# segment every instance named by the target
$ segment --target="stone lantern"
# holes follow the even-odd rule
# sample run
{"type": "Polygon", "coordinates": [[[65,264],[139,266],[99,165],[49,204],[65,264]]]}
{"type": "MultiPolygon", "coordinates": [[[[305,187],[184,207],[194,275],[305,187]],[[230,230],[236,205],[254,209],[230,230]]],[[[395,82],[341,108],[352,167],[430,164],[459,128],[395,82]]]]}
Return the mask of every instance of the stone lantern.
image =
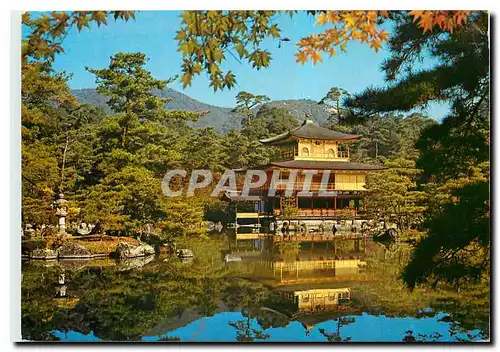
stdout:
{"type": "Polygon", "coordinates": [[[64,197],[64,195],[61,191],[59,194],[58,192],[58,198],[55,203],[56,203],[56,214],[59,218],[58,225],[58,233],[62,235],[66,235],[66,225],[67,207],[66,205],[67,201],[64,197]]]}

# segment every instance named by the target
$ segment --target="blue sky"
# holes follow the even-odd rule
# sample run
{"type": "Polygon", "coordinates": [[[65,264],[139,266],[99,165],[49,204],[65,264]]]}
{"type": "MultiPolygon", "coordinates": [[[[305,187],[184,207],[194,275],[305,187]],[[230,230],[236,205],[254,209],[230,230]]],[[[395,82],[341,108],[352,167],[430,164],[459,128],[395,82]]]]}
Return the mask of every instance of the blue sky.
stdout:
{"type": "MultiPolygon", "coordinates": [[[[332,58],[324,58],[324,62],[314,66],[310,62],[303,66],[295,62],[296,42],[301,38],[315,31],[321,31],[322,27],[314,26],[315,19],[302,13],[294,17],[282,16],[277,20],[282,30],[282,36],[292,39],[278,48],[277,42],[267,41],[264,45],[273,53],[273,59],[269,68],[256,71],[249,64],[239,62],[229,54],[222,68],[236,73],[237,86],[231,90],[213,92],[205,75],[196,77],[191,87],[184,89],[176,81],[168,86],[205,103],[227,107],[234,106],[236,93],[243,90],[256,94],[265,94],[273,100],[288,99],[321,99],[332,86],[342,87],[352,93],[359,92],[369,86],[379,86],[384,84],[384,76],[380,69],[380,64],[388,55],[388,50],[382,50],[376,53],[365,44],[349,43],[347,54],[340,54],[332,58]]],[[[93,26],[80,32],[74,27],[64,40],[63,45],[65,53],[57,56],[54,67],[57,70],[66,70],[74,75],[69,83],[72,88],[95,88],[94,76],[85,70],[85,66],[96,68],[108,67],[110,56],[118,52],[143,52],[150,58],[147,67],[157,78],[165,79],[180,73],[181,55],[176,51],[177,45],[174,35],[180,26],[179,11],[143,11],[136,14],[136,19],[128,22],[108,20],[108,26],[93,26]]],[[[438,120],[442,119],[448,110],[447,105],[433,104],[425,111],[427,115],[438,120]]],[[[430,61],[423,66],[430,65],[430,61]]]]}

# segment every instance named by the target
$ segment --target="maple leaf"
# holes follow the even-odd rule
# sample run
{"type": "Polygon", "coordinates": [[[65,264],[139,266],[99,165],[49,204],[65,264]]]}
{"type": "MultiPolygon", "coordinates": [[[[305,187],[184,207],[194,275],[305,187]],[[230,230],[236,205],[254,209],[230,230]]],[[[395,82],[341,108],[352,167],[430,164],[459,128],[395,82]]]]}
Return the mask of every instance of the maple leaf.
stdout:
{"type": "Polygon", "coordinates": [[[382,45],[382,42],[378,39],[374,39],[374,40],[370,42],[370,48],[372,48],[376,51],[374,52],[378,52],[382,45]]]}
{"type": "Polygon", "coordinates": [[[419,24],[423,29],[425,34],[428,31],[432,31],[432,30],[434,23],[434,17],[431,11],[425,11],[421,16],[419,24]]]}
{"type": "Polygon", "coordinates": [[[328,11],[328,19],[331,23],[335,23],[339,21],[340,20],[340,16],[338,15],[337,11],[328,11]]]}
{"type": "Polygon", "coordinates": [[[378,36],[381,41],[387,41],[389,36],[389,33],[383,30],[382,29],[379,33],[378,31],[378,36]]]}
{"type": "Polygon", "coordinates": [[[317,61],[323,62],[322,61],[322,57],[321,53],[317,52],[318,51],[313,51],[311,54],[311,58],[313,62],[313,65],[316,65],[317,61]]]}
{"type": "Polygon", "coordinates": [[[296,58],[296,62],[298,62],[302,64],[303,65],[308,60],[307,55],[305,51],[300,51],[295,54],[296,58]]]}
{"type": "Polygon", "coordinates": [[[102,23],[106,24],[107,26],[107,22],[106,17],[107,15],[105,11],[97,11],[93,13],[92,17],[96,22],[99,28],[102,23]]]}
{"type": "Polygon", "coordinates": [[[368,27],[368,33],[372,35],[372,36],[375,35],[376,31],[376,28],[375,23],[372,22],[368,27]]]}
{"type": "Polygon", "coordinates": [[[412,11],[411,11],[408,13],[414,17],[413,19],[413,22],[415,22],[423,15],[424,11],[416,10],[412,11]]]}
{"type": "Polygon", "coordinates": [[[320,14],[316,16],[317,20],[316,25],[323,25],[327,23],[328,22],[328,18],[326,13],[322,12],[320,14]]]}
{"type": "Polygon", "coordinates": [[[457,25],[460,26],[462,23],[463,21],[464,25],[467,21],[468,15],[470,11],[455,11],[454,18],[457,25]]]}
{"type": "Polygon", "coordinates": [[[370,21],[374,21],[376,19],[377,15],[377,11],[368,11],[366,15],[367,19],[370,21]]]}
{"type": "Polygon", "coordinates": [[[348,27],[355,27],[356,21],[356,20],[351,13],[344,13],[342,16],[343,19],[345,23],[348,27]]]}
{"type": "Polygon", "coordinates": [[[360,31],[354,30],[352,30],[351,35],[351,39],[357,39],[361,38],[361,34],[362,35],[360,31]]]}
{"type": "Polygon", "coordinates": [[[445,15],[441,13],[442,14],[437,15],[435,19],[435,23],[442,29],[445,25],[445,23],[447,19],[445,15]]]}
{"type": "Polygon", "coordinates": [[[183,86],[183,88],[187,88],[186,87],[191,85],[192,79],[192,75],[189,73],[184,73],[181,78],[180,80],[183,86]]]}

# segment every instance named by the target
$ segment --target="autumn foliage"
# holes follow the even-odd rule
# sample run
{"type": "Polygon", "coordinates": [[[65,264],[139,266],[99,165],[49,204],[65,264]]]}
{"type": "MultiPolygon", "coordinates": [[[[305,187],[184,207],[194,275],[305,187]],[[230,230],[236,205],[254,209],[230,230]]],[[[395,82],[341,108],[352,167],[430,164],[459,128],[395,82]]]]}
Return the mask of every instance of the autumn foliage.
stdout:
{"type": "Polygon", "coordinates": [[[425,11],[417,10],[415,11],[410,11],[409,14],[413,17],[413,21],[418,23],[418,24],[424,31],[424,33],[428,31],[432,31],[435,26],[439,27],[441,30],[446,31],[453,33],[454,29],[461,26],[467,22],[467,19],[471,11],[425,11]]]}
{"type": "MultiPolygon", "coordinates": [[[[315,15],[317,20],[316,25],[329,27],[321,33],[308,36],[301,39],[296,45],[300,48],[296,54],[296,62],[303,64],[310,60],[315,64],[322,61],[323,53],[329,54],[330,58],[336,54],[338,49],[345,53],[347,49],[347,42],[356,41],[367,44],[377,52],[389,38],[389,33],[380,27],[392,14],[388,11],[380,11],[370,10],[368,11],[322,11],[315,15]]],[[[431,31],[436,27],[443,31],[452,33],[454,29],[466,23],[470,11],[409,11],[408,13],[424,32],[431,31]]]]}

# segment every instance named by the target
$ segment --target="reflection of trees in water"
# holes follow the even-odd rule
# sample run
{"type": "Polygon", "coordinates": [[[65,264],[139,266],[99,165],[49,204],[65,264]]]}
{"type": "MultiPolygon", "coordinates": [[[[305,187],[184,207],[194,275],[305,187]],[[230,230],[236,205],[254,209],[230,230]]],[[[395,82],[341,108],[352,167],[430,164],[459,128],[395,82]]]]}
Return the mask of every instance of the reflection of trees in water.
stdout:
{"type": "Polygon", "coordinates": [[[166,336],[161,338],[157,341],[164,342],[179,342],[181,341],[179,337],[174,337],[176,336],[172,337],[166,336]]]}
{"type": "Polygon", "coordinates": [[[481,287],[476,287],[467,290],[468,298],[469,299],[465,300],[459,297],[451,298],[447,297],[438,299],[432,306],[436,311],[452,312],[439,320],[450,324],[449,332],[451,336],[455,336],[459,340],[465,339],[465,341],[476,339],[487,340],[490,338],[490,323],[489,292],[487,292],[481,287]],[[470,331],[478,330],[477,333],[471,334],[470,331]],[[459,334],[467,337],[458,337],[459,334]]]}
{"type": "Polygon", "coordinates": [[[404,268],[409,262],[411,258],[413,251],[413,246],[408,243],[399,242],[401,243],[392,243],[386,246],[384,246],[385,250],[385,260],[386,260],[394,264],[394,267],[400,270],[404,268]]]}
{"type": "Polygon", "coordinates": [[[266,333],[261,329],[252,327],[252,319],[250,317],[246,317],[245,319],[234,321],[229,322],[228,325],[234,328],[237,334],[236,339],[237,341],[244,342],[244,341],[248,342],[256,340],[264,340],[270,337],[270,335],[266,333]]]}
{"type": "Polygon", "coordinates": [[[220,280],[216,280],[208,278],[202,278],[200,281],[200,288],[203,293],[200,297],[197,307],[198,312],[204,316],[212,316],[217,311],[218,307],[215,303],[219,293],[220,285],[220,280]]]}
{"type": "MultiPolygon", "coordinates": [[[[95,336],[104,340],[124,341],[131,340],[139,340],[144,333],[167,317],[176,316],[191,307],[196,307],[203,316],[210,316],[218,309],[214,303],[220,295],[220,278],[223,273],[220,263],[214,259],[225,244],[218,245],[217,241],[206,241],[210,243],[205,250],[188,269],[173,258],[166,263],[159,259],[140,268],[120,273],[117,267],[94,267],[90,266],[72,274],[71,281],[71,291],[77,293],[80,300],[73,310],[60,310],[52,300],[60,273],[58,268],[42,268],[29,262],[23,270],[22,295],[23,308],[22,325],[23,339],[46,340],[51,337],[50,331],[55,330],[68,331],[72,330],[87,334],[93,331],[95,336]]],[[[197,248],[198,240],[193,246],[197,248]]]]}
{"type": "Polygon", "coordinates": [[[267,339],[270,335],[263,331],[273,327],[284,327],[288,325],[289,321],[288,317],[282,313],[273,309],[264,307],[270,306],[274,308],[281,302],[279,293],[271,290],[261,285],[240,280],[229,283],[224,289],[222,298],[226,305],[232,310],[240,310],[245,318],[227,323],[237,331],[237,341],[250,341],[267,339]],[[252,327],[255,318],[257,327],[252,327]]]}
{"type": "Polygon", "coordinates": [[[270,328],[282,328],[287,326],[290,321],[289,317],[280,312],[271,309],[265,308],[261,308],[256,312],[255,317],[258,323],[262,328],[266,330],[270,328]]]}
{"type": "Polygon", "coordinates": [[[489,283],[474,284],[470,283],[457,292],[452,285],[440,283],[434,290],[427,287],[416,287],[412,293],[403,285],[401,278],[401,271],[411,257],[413,250],[413,245],[406,243],[394,243],[387,248],[383,248],[384,255],[367,259],[368,267],[377,277],[377,281],[363,287],[363,299],[358,303],[362,304],[363,311],[375,314],[384,314],[388,316],[422,316],[421,309],[428,307],[433,309],[428,314],[429,318],[435,316],[437,312],[446,312],[451,313],[445,321],[451,323],[449,330],[451,336],[459,339],[458,334],[466,335],[469,331],[480,330],[480,338],[489,339],[490,303],[489,283]]]}
{"type": "Polygon", "coordinates": [[[21,282],[21,310],[22,338],[26,340],[43,341],[55,341],[60,340],[50,332],[58,327],[57,320],[54,319],[54,315],[60,310],[55,300],[53,300],[60,275],[60,269],[56,266],[49,266],[41,265],[46,263],[34,262],[33,264],[23,263],[23,272],[21,282]]]}
{"type": "Polygon", "coordinates": [[[415,335],[414,334],[412,330],[408,330],[403,337],[402,341],[405,342],[437,342],[443,335],[437,332],[436,333],[426,334],[421,334],[419,333],[415,335]]]}
{"type": "MultiPolygon", "coordinates": [[[[188,309],[194,309],[197,316],[211,316],[219,310],[222,301],[226,310],[246,312],[263,330],[252,331],[240,323],[235,326],[242,329],[241,338],[254,337],[271,327],[286,327],[290,321],[286,317],[271,311],[285,312],[289,317],[293,312],[293,307],[275,291],[259,283],[237,278],[238,273],[227,269],[221,262],[219,250],[227,248],[227,243],[212,241],[205,247],[201,247],[202,241],[197,241],[191,246],[187,243],[182,245],[194,249],[195,253],[201,253],[189,267],[180,264],[173,258],[168,262],[157,260],[137,269],[121,272],[114,267],[99,266],[95,267],[90,266],[67,274],[68,292],[77,296],[80,300],[73,309],[61,309],[53,299],[61,271],[59,266],[44,267],[32,262],[24,265],[22,280],[22,338],[42,341],[56,338],[49,332],[55,330],[68,331],[72,330],[87,334],[93,331],[95,336],[104,340],[137,340],[149,330],[167,318],[179,316],[188,309]]],[[[404,291],[399,278],[398,255],[384,257],[367,252],[368,269],[376,276],[376,281],[350,283],[354,293],[353,304],[362,311],[372,314],[384,314],[388,316],[419,316],[416,311],[422,308],[432,306],[435,312],[452,312],[449,317],[441,320],[451,323],[450,334],[456,336],[477,329],[481,330],[481,338],[489,338],[489,297],[487,288],[477,287],[453,293],[438,291],[427,291],[423,293],[417,289],[414,293],[404,291]]],[[[324,331],[333,340],[340,339],[340,334],[324,331]]],[[[372,245],[368,242],[367,249],[372,245]]]]}
{"type": "Polygon", "coordinates": [[[337,320],[337,328],[335,332],[331,333],[328,332],[324,329],[319,329],[319,331],[322,335],[326,337],[329,342],[350,342],[352,337],[348,337],[342,338],[341,333],[341,327],[355,322],[355,318],[353,317],[343,317],[339,316],[337,320]]]}

